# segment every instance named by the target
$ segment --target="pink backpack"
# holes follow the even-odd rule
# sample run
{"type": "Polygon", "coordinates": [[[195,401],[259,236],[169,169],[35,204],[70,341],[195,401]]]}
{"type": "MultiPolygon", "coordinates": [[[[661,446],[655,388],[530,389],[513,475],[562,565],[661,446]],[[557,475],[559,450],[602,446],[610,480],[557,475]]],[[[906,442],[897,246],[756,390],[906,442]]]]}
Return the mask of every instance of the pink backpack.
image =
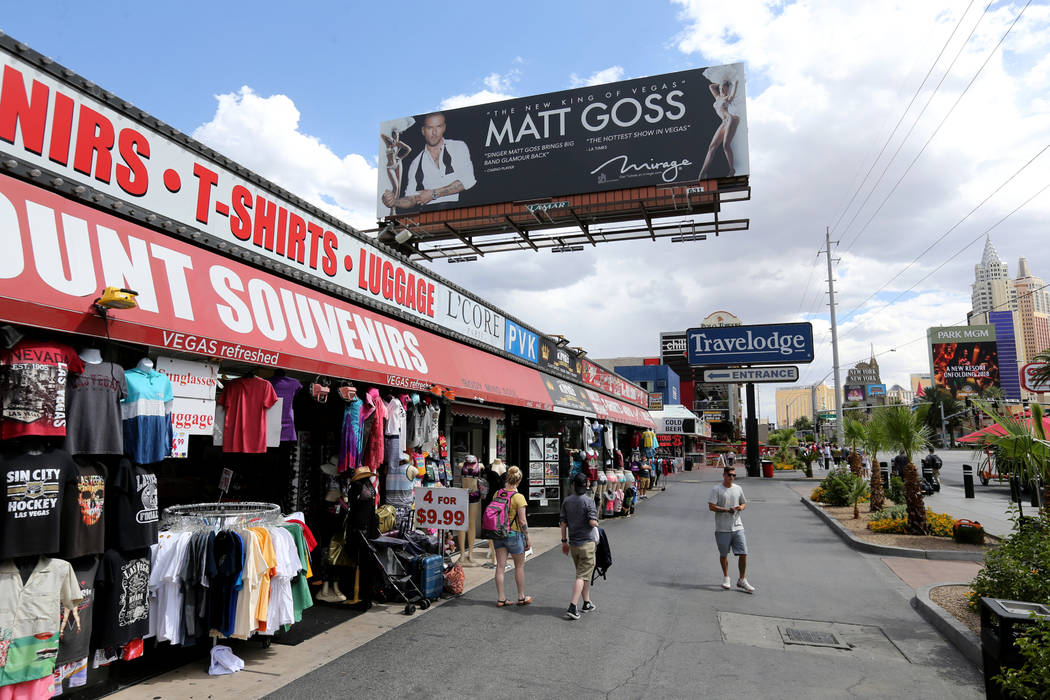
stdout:
{"type": "Polygon", "coordinates": [[[509,536],[511,523],[510,510],[510,502],[514,494],[506,489],[500,489],[496,493],[489,505],[485,509],[482,516],[480,536],[485,539],[505,539],[509,536]]]}

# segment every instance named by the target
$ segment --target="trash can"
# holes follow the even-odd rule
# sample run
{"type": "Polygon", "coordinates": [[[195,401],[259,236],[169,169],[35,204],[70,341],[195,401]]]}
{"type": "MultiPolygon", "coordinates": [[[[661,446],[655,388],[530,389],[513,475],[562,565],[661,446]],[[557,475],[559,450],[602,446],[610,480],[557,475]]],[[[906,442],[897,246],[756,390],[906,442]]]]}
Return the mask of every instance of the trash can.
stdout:
{"type": "Polygon", "coordinates": [[[1042,618],[1050,617],[1050,608],[1042,604],[981,597],[981,638],[986,697],[992,700],[997,700],[1011,697],[1004,694],[998,683],[993,680],[1004,668],[1018,668],[1024,664],[1016,645],[1016,638],[1035,622],[1030,613],[1042,618]]]}
{"type": "Polygon", "coordinates": [[[762,476],[765,478],[773,478],[774,474],[774,464],[772,460],[764,459],[761,461],[762,471],[762,476]]]}

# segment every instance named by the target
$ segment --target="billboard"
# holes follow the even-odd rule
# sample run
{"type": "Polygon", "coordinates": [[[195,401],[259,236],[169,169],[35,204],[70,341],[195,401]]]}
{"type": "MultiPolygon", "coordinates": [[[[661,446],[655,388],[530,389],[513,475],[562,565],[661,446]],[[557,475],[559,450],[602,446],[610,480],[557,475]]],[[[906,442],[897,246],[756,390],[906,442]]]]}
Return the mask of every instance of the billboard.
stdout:
{"type": "Polygon", "coordinates": [[[1000,377],[998,351],[995,326],[988,325],[957,327],[936,327],[928,329],[929,336],[933,383],[935,387],[948,391],[953,398],[958,399],[981,395],[990,387],[1000,387],[1000,377]]]}
{"type": "Polygon", "coordinates": [[[744,64],[736,63],[573,89],[384,121],[380,126],[377,211],[379,218],[446,209],[656,185],[668,185],[749,174],[744,64]]]}
{"type": "Polygon", "coordinates": [[[866,393],[868,397],[882,396],[886,396],[886,388],[885,384],[870,384],[866,386],[866,393]]]}
{"type": "Polygon", "coordinates": [[[845,385],[845,400],[848,402],[860,402],[864,400],[866,395],[864,385],[845,385]]]}
{"type": "Polygon", "coordinates": [[[765,364],[782,364],[787,362],[808,363],[813,361],[813,335],[811,322],[796,323],[694,328],[687,331],[687,358],[690,365],[732,364],[736,365],[765,364]]]}

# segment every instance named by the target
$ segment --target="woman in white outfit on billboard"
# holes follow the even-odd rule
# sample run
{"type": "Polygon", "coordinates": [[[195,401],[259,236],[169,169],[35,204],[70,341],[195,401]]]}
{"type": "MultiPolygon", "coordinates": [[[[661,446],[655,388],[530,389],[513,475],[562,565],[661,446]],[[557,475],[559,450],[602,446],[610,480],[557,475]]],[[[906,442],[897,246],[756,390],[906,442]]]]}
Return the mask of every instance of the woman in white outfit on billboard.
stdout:
{"type": "Polygon", "coordinates": [[[738,99],[738,93],[740,80],[735,71],[735,66],[723,66],[703,71],[705,76],[712,81],[709,88],[714,99],[713,107],[721,121],[712,138],[699,176],[701,180],[705,178],[712,159],[719,149],[723,150],[728,166],[727,176],[734,176],[736,172],[734,141],[742,117],[738,99]]]}

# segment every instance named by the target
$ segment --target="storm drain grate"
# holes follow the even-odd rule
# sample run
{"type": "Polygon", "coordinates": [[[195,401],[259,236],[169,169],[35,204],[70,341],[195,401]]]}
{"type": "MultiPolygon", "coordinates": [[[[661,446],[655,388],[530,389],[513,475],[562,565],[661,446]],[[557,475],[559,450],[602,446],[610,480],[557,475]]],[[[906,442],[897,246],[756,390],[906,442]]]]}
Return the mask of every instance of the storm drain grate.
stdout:
{"type": "Polygon", "coordinates": [[[797,628],[778,626],[782,639],[785,644],[803,645],[844,649],[850,649],[850,646],[839,641],[837,637],[832,633],[812,630],[805,630],[797,628]]]}

